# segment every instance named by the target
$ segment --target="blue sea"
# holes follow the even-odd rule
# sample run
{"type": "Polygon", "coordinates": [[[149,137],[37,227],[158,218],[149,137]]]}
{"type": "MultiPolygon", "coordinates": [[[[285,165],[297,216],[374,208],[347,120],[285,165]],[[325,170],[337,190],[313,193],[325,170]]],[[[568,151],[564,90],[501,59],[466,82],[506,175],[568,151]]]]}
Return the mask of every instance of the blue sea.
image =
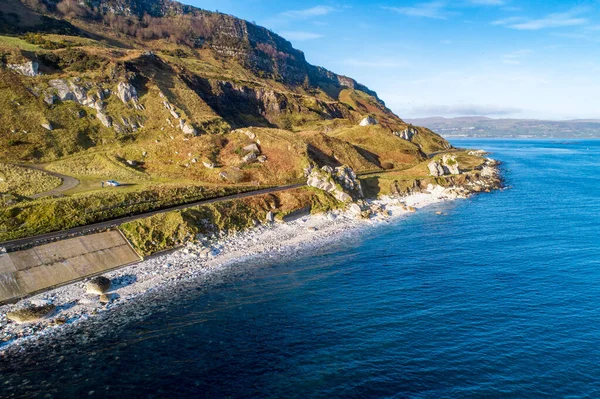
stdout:
{"type": "Polygon", "coordinates": [[[182,285],[180,294],[154,292],[144,303],[128,304],[114,315],[96,319],[0,363],[0,398],[45,398],[383,398],[600,398],[600,141],[455,140],[454,146],[488,149],[502,164],[508,189],[427,207],[408,217],[354,234],[302,257],[254,263],[223,271],[207,282],[182,285]]]}

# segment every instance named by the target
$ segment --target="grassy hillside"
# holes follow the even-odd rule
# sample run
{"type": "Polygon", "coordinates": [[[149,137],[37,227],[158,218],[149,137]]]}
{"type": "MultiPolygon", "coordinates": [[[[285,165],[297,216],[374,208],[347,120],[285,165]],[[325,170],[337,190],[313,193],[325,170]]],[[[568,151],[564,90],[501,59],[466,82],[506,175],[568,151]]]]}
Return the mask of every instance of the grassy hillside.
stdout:
{"type": "MultiPolygon", "coordinates": [[[[201,10],[172,1],[120,0],[100,0],[91,5],[70,0],[6,0],[0,7],[0,160],[11,164],[31,163],[78,179],[81,185],[64,193],[62,198],[33,199],[28,197],[52,184],[33,183],[38,178],[23,173],[23,186],[3,184],[3,201],[12,207],[4,211],[5,237],[71,226],[74,222],[61,219],[69,206],[76,214],[95,200],[113,204],[128,197],[143,197],[158,192],[172,198],[180,187],[195,186],[246,190],[250,187],[287,184],[304,180],[305,169],[311,165],[350,166],[358,172],[410,168],[426,159],[426,154],[449,148],[449,144],[431,130],[412,127],[390,111],[374,92],[350,78],[307,64],[302,52],[293,48],[288,41],[261,27],[228,15],[201,10]],[[128,184],[117,191],[102,190],[101,181],[116,180],[128,184]],[[365,117],[372,117],[374,126],[358,126],[365,117]],[[401,138],[399,133],[412,128],[410,137],[401,138]],[[10,217],[21,233],[11,232],[10,217]],[[45,211],[49,216],[34,222],[45,211]]],[[[71,218],[80,224],[108,217],[102,210],[102,216],[71,218]]],[[[175,202],[169,200],[143,206],[143,210],[175,202]]]]}

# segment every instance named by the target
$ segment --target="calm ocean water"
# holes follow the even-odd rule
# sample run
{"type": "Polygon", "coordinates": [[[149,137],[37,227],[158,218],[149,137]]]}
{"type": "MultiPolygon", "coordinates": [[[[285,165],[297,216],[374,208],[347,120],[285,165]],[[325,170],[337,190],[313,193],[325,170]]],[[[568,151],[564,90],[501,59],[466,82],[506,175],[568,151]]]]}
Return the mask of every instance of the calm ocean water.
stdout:
{"type": "Polygon", "coordinates": [[[73,397],[158,398],[200,397],[215,398],[487,398],[600,397],[600,141],[546,141],[460,140],[455,145],[486,149],[502,160],[509,189],[427,208],[397,222],[368,230],[299,259],[246,265],[217,274],[211,281],[185,285],[179,294],[155,294],[147,305],[128,305],[117,316],[96,320],[62,338],[0,363],[0,397],[73,397]],[[435,215],[441,209],[447,216],[435,215]]]}

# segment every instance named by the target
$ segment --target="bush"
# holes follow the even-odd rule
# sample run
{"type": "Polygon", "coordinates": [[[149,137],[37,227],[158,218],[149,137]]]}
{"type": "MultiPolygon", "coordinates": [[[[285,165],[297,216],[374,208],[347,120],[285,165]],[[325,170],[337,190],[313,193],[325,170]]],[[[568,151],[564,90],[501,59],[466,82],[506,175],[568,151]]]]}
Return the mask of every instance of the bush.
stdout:
{"type": "Polygon", "coordinates": [[[391,162],[386,161],[381,163],[381,167],[385,170],[390,170],[394,169],[394,164],[391,162]]]}
{"type": "Polygon", "coordinates": [[[184,51],[181,49],[178,48],[174,50],[162,50],[161,52],[166,55],[171,56],[173,57],[184,58],[188,57],[188,54],[184,51]]]}
{"type": "Polygon", "coordinates": [[[77,72],[85,72],[85,71],[98,69],[103,67],[109,62],[105,59],[95,55],[91,55],[81,50],[70,48],[66,50],[58,53],[41,54],[39,57],[41,62],[46,65],[62,69],[68,69],[77,72]]]}
{"type": "Polygon", "coordinates": [[[63,42],[54,42],[49,40],[45,38],[41,34],[37,33],[30,33],[25,34],[22,39],[31,44],[37,45],[44,49],[54,50],[64,48],[68,46],[63,42]]]}
{"type": "Polygon", "coordinates": [[[9,139],[7,144],[11,147],[16,146],[23,144],[26,144],[22,141],[17,139],[9,139]]]}

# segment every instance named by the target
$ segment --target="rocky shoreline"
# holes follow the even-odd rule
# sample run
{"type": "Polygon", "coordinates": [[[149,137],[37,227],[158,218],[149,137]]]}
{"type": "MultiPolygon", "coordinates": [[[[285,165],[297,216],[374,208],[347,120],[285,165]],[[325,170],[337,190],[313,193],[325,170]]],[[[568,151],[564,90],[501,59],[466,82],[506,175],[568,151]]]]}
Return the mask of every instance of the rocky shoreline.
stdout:
{"type": "Polygon", "coordinates": [[[200,278],[223,268],[264,258],[290,257],[312,247],[319,247],[344,237],[359,229],[386,223],[434,203],[468,197],[474,193],[501,188],[501,180],[496,161],[488,159],[481,170],[479,179],[469,181],[459,186],[445,187],[430,184],[405,196],[388,196],[375,200],[362,200],[344,209],[323,214],[306,216],[291,222],[283,223],[267,223],[250,230],[229,234],[222,233],[208,237],[197,237],[197,240],[174,252],[149,258],[139,263],[105,274],[111,282],[110,289],[100,298],[95,294],[87,292],[87,281],[79,282],[40,294],[17,303],[0,307],[0,358],[23,351],[38,338],[57,336],[95,316],[118,311],[121,306],[134,300],[142,301],[144,295],[157,290],[169,290],[182,282],[200,278]],[[7,317],[8,313],[21,310],[28,307],[45,307],[52,311],[40,320],[18,324],[7,317]]]}

